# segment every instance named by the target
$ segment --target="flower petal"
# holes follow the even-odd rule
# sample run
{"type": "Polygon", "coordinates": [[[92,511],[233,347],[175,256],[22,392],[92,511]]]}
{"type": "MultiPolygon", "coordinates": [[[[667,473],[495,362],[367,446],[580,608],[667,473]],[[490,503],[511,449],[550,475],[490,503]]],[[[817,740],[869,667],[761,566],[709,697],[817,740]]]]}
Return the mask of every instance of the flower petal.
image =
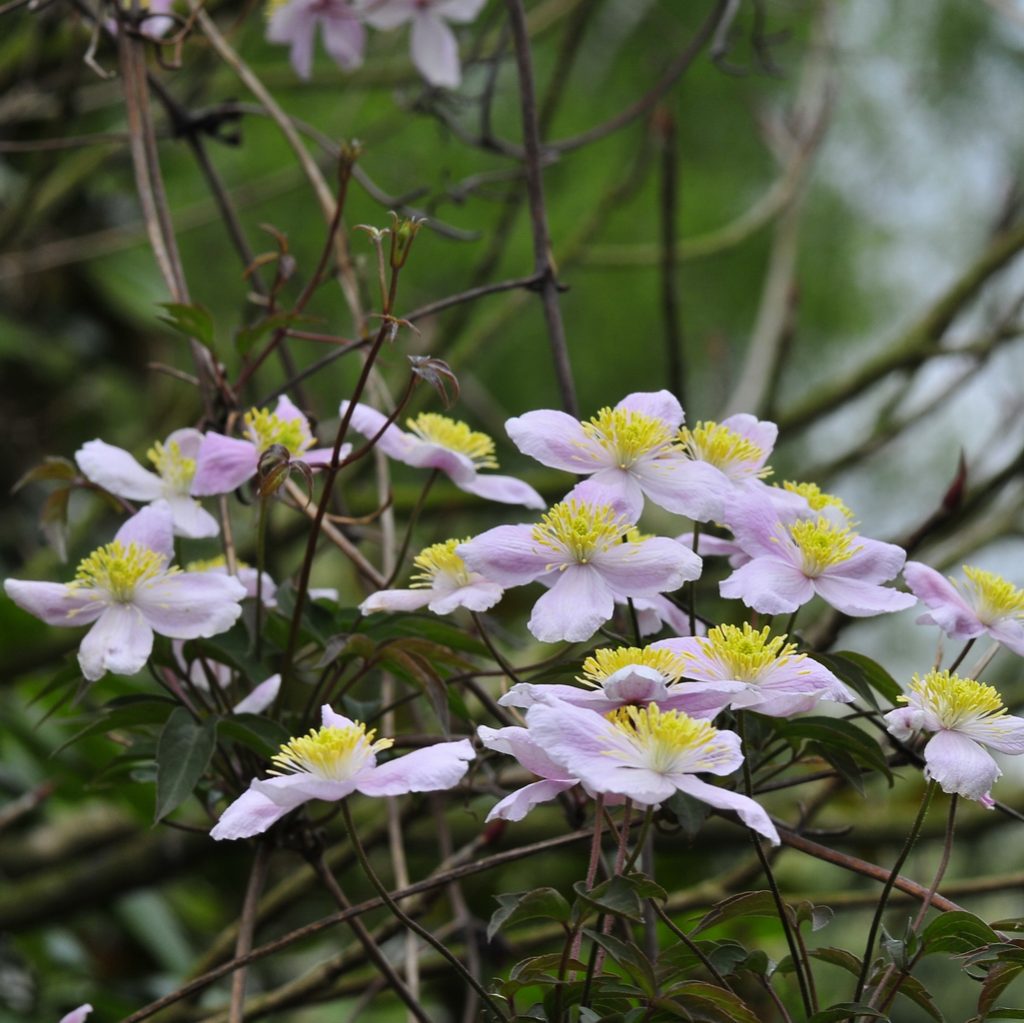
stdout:
{"type": "MultiPolygon", "coordinates": [[[[487,726],[478,726],[478,736],[485,747],[513,756],[521,765],[534,774],[544,779],[577,782],[563,766],[551,759],[528,729],[518,726],[509,726],[499,729],[494,729],[487,726]]],[[[502,705],[520,706],[529,705],[518,702],[506,701],[502,699],[502,705]]],[[[521,689],[525,684],[520,684],[512,689],[521,689]]],[[[535,686],[530,688],[540,689],[549,687],[535,686]]],[[[566,689],[570,687],[559,686],[553,688],[566,689]]]]}
{"type": "Polygon", "coordinates": [[[359,773],[354,779],[356,790],[370,796],[391,796],[412,792],[423,792],[449,789],[460,781],[468,769],[468,762],[476,756],[470,741],[463,739],[458,741],[440,743],[415,751],[359,773]]]}
{"type": "Polygon", "coordinates": [[[192,539],[208,538],[219,535],[219,525],[216,519],[201,506],[197,500],[187,496],[171,496],[165,499],[171,511],[173,530],[176,535],[192,539]]]}
{"type": "Polygon", "coordinates": [[[86,1017],[94,1010],[91,1004],[85,1003],[62,1017],[59,1023],[85,1023],[86,1017]]]}
{"type": "Polygon", "coordinates": [[[552,552],[537,545],[532,536],[532,527],[525,525],[503,525],[489,530],[456,547],[456,554],[463,559],[470,569],[505,587],[522,585],[533,581],[546,573],[551,560],[552,552]]]}
{"type": "Polygon", "coordinates": [[[270,42],[290,44],[290,60],[297,75],[304,79],[309,79],[312,69],[315,32],[318,18],[312,4],[305,0],[291,0],[275,9],[268,22],[266,37],[270,42]]]}
{"type": "Polygon", "coordinates": [[[780,560],[766,557],[756,557],[748,563],[739,567],[718,586],[723,597],[740,599],[748,606],[762,613],[772,614],[793,612],[812,598],[816,587],[799,569],[780,560]]]}
{"type": "Polygon", "coordinates": [[[904,578],[911,591],[929,610],[929,614],[917,620],[921,623],[934,624],[952,637],[966,639],[981,635],[985,628],[974,610],[946,577],[923,563],[912,561],[905,563],[903,571],[904,578]]]}
{"type": "Polygon", "coordinates": [[[230,493],[255,475],[258,467],[259,453],[255,445],[250,441],[227,437],[218,433],[210,432],[205,434],[197,456],[197,466],[191,489],[193,496],[208,496],[230,493]]]}
{"type": "Polygon", "coordinates": [[[280,688],[281,680],[281,674],[274,674],[255,687],[250,693],[234,706],[232,710],[235,715],[244,713],[259,714],[272,704],[276,698],[280,688]]]}
{"type": "Polygon", "coordinates": [[[476,612],[480,612],[488,610],[500,601],[504,592],[503,587],[497,584],[480,578],[478,580],[457,588],[447,593],[438,594],[436,590],[428,606],[433,613],[441,615],[450,613],[460,606],[476,612]]]}
{"type": "Polygon", "coordinates": [[[964,722],[957,727],[959,731],[976,741],[1004,753],[1018,755],[1024,753],[1024,719],[1010,715],[1004,715],[1000,717],[986,717],[964,722]]]}
{"type": "Polygon", "coordinates": [[[1016,618],[1008,618],[997,622],[988,627],[989,636],[1019,656],[1024,656],[1024,622],[1016,618]]]}
{"type": "Polygon", "coordinates": [[[664,389],[654,392],[633,392],[617,403],[616,408],[633,411],[661,420],[673,431],[677,430],[685,421],[685,414],[677,398],[669,390],[664,389]]]}
{"type": "Polygon", "coordinates": [[[426,606],[432,599],[432,591],[428,588],[420,589],[393,589],[381,590],[367,597],[359,606],[360,612],[365,615],[385,611],[397,612],[416,611],[426,606]]]}
{"type": "Polygon", "coordinates": [[[569,790],[579,783],[576,778],[568,780],[554,780],[544,779],[529,784],[514,791],[495,804],[486,817],[485,822],[497,819],[512,821],[522,820],[534,807],[541,803],[551,801],[563,792],[569,790]]]}
{"type": "Polygon", "coordinates": [[[438,87],[454,89],[460,84],[461,76],[458,52],[458,44],[454,34],[447,24],[428,9],[420,9],[416,14],[413,21],[411,37],[411,56],[414,64],[429,84],[438,87]]]}
{"type": "Polygon", "coordinates": [[[603,623],[609,620],[615,611],[613,597],[600,572],[593,565],[570,565],[560,575],[552,588],[537,601],[527,624],[528,629],[539,641],[551,643],[562,641],[575,642],[589,639],[603,623]]]}
{"type": "Polygon", "coordinates": [[[511,476],[498,474],[485,474],[477,473],[470,479],[457,481],[456,485],[462,490],[485,499],[503,503],[520,505],[533,509],[544,510],[548,506],[543,497],[531,486],[511,476]]]}
{"type": "Polygon", "coordinates": [[[297,795],[294,803],[290,806],[274,801],[255,787],[257,783],[254,779],[249,789],[227,807],[210,833],[211,837],[216,840],[231,840],[250,837],[265,832],[274,823],[305,800],[297,795]]]}
{"type": "Polygon", "coordinates": [[[813,582],[814,589],[824,600],[843,613],[856,618],[903,610],[917,604],[917,598],[911,594],[904,593],[891,588],[856,579],[833,576],[827,569],[825,574],[817,577],[813,582]]]}
{"type": "Polygon", "coordinates": [[[703,564],[700,558],[675,540],[656,536],[638,543],[622,543],[594,555],[591,562],[617,594],[624,596],[650,596],[679,589],[685,582],[699,578],[703,564]]]}
{"type": "Polygon", "coordinates": [[[715,808],[734,811],[748,827],[767,838],[775,845],[781,844],[777,830],[765,810],[754,800],[746,796],[702,781],[692,775],[682,775],[673,778],[679,790],[715,808]]]}
{"type": "Polygon", "coordinates": [[[897,545],[858,535],[855,541],[857,549],[849,559],[834,566],[828,571],[830,576],[855,578],[868,583],[880,583],[887,582],[895,578],[904,566],[906,551],[897,545]]]}
{"type": "Polygon", "coordinates": [[[1002,773],[995,760],[974,740],[956,731],[943,730],[936,733],[929,741],[923,750],[926,766],[925,776],[938,782],[943,791],[951,794],[955,793],[970,799],[985,803],[992,786],[1002,773]]]}
{"type": "Polygon", "coordinates": [[[166,501],[160,500],[143,508],[124,522],[115,535],[115,540],[127,545],[135,543],[161,554],[169,561],[174,556],[173,521],[171,509],[166,501]]]}
{"type": "Polygon", "coordinates": [[[153,631],[138,608],[128,604],[114,604],[106,608],[83,639],[79,649],[78,660],[84,677],[91,681],[99,679],[108,671],[120,675],[131,676],[141,670],[150,656],[153,643],[153,631]]]}
{"type": "Polygon", "coordinates": [[[465,23],[474,20],[486,2],[486,0],[433,0],[433,10],[438,16],[457,23],[465,23]]]}
{"type": "MultiPolygon", "coordinates": [[[[383,430],[375,445],[390,457],[406,463],[413,450],[422,443],[418,438],[403,431],[393,424],[387,424],[387,417],[366,404],[358,403],[353,409],[350,421],[350,427],[369,440],[383,430]]],[[[344,418],[350,402],[342,401],[339,408],[339,415],[344,418]]]]}
{"type": "Polygon", "coordinates": [[[386,31],[392,30],[413,18],[417,5],[415,0],[373,0],[361,13],[361,17],[373,28],[386,31]]]}
{"type": "Polygon", "coordinates": [[[159,499],[163,493],[163,481],[158,475],[144,468],[129,452],[96,439],[86,443],[75,453],[75,460],[82,472],[88,479],[114,494],[127,499],[147,502],[159,499]]]}
{"type": "Polygon", "coordinates": [[[359,66],[362,62],[366,36],[364,27],[346,7],[337,12],[330,10],[326,12],[321,21],[322,31],[325,49],[337,65],[345,71],[359,66]]]}
{"type": "Polygon", "coordinates": [[[196,572],[168,575],[137,587],[132,600],[154,630],[162,635],[184,639],[214,636],[228,630],[241,615],[241,601],[245,596],[245,587],[234,577],[212,572],[196,572]]]}
{"type": "Polygon", "coordinates": [[[564,412],[552,410],[534,410],[506,421],[505,428],[513,443],[523,452],[546,466],[574,473],[590,473],[612,465],[612,456],[603,448],[589,438],[578,421],[564,412]]]}
{"type": "Polygon", "coordinates": [[[631,470],[643,491],[652,502],[671,512],[685,516],[699,522],[721,519],[724,500],[729,491],[729,482],[720,471],[707,463],[691,460],[681,454],[671,453],[655,458],[640,459],[631,470]]]}
{"type": "Polygon", "coordinates": [[[95,621],[108,606],[104,596],[94,589],[83,587],[71,587],[66,584],[8,579],[4,583],[4,589],[8,597],[19,607],[52,626],[73,627],[88,625],[95,621]]]}

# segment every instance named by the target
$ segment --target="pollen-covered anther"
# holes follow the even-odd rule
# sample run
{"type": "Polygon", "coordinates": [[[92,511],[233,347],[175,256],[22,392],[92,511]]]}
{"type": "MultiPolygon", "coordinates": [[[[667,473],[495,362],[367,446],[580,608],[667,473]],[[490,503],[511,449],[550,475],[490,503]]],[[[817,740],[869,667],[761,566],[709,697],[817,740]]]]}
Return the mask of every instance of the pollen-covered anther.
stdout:
{"type": "MultiPolygon", "coordinates": [[[[710,769],[731,755],[728,750],[715,742],[718,732],[708,721],[696,720],[677,710],[661,711],[654,702],[645,707],[625,706],[612,711],[606,715],[607,719],[626,736],[646,767],[661,774],[683,771],[691,773],[710,769]]],[[[610,750],[607,755],[621,759],[627,759],[619,751],[610,750]]]]}
{"type": "Polygon", "coordinates": [[[437,444],[447,449],[466,456],[474,465],[476,469],[498,469],[498,462],[494,456],[495,448],[494,442],[487,434],[471,430],[467,424],[435,413],[422,413],[416,417],[408,419],[406,424],[410,431],[424,441],[437,444]]]}
{"type": "Polygon", "coordinates": [[[980,621],[990,624],[1008,616],[1024,618],[1024,591],[995,573],[964,565],[963,570],[967,580],[962,583],[953,582],[954,586],[962,587],[975,609],[980,621]]]}
{"type": "Polygon", "coordinates": [[[344,727],[328,726],[310,730],[305,736],[294,738],[281,746],[280,751],[272,759],[277,769],[268,772],[273,775],[307,773],[328,781],[346,781],[358,772],[375,754],[392,746],[394,741],[389,738],[375,740],[376,730],[367,731],[364,723],[354,722],[344,727]]]}
{"type": "Polygon", "coordinates": [[[292,456],[299,457],[315,443],[314,438],[309,434],[307,424],[301,419],[285,419],[266,408],[253,408],[244,414],[243,421],[246,433],[261,452],[265,451],[275,445],[282,445],[292,456]]]}
{"type": "MultiPolygon", "coordinates": [[[[207,572],[227,568],[227,560],[225,555],[221,554],[207,559],[199,559],[187,563],[185,567],[187,572],[207,572]]],[[[240,570],[252,567],[248,563],[240,559],[236,559],[236,568],[240,570]]]]}
{"type": "Polygon", "coordinates": [[[677,682],[685,672],[686,658],[666,648],[643,647],[598,648],[582,665],[582,674],[577,680],[586,685],[600,687],[612,675],[626,668],[635,667],[648,667],[658,672],[670,682],[677,682]]]}
{"type": "MultiPolygon", "coordinates": [[[[629,528],[629,523],[609,505],[595,505],[571,499],[554,505],[532,529],[532,538],[536,543],[561,555],[568,552],[578,564],[587,564],[596,553],[606,551],[614,544],[618,543],[629,528]]],[[[552,566],[565,567],[564,563],[554,562],[552,566]]]]}
{"type": "Polygon", "coordinates": [[[165,569],[166,557],[150,548],[135,542],[126,544],[116,540],[96,550],[80,562],[70,587],[104,590],[116,601],[128,603],[138,585],[154,578],[179,572],[177,568],[165,569]]]}
{"type": "Polygon", "coordinates": [[[588,421],[581,423],[582,430],[589,439],[614,456],[617,467],[624,470],[631,467],[641,456],[662,453],[679,447],[674,440],[672,431],[663,420],[632,409],[604,407],[588,421]]]}
{"type": "Polygon", "coordinates": [[[809,577],[817,576],[829,567],[850,560],[862,547],[852,544],[856,536],[849,527],[840,526],[819,516],[816,520],[807,519],[798,521],[787,527],[790,535],[800,550],[803,561],[803,570],[809,577]]]}
{"type": "Polygon", "coordinates": [[[177,489],[187,492],[195,474],[196,468],[196,459],[183,456],[179,445],[175,440],[166,443],[157,441],[148,450],[147,457],[161,477],[177,489]]]}
{"type": "Polygon", "coordinates": [[[853,512],[842,499],[837,496],[821,490],[819,486],[812,482],[801,482],[785,481],[782,485],[783,489],[804,498],[813,512],[820,512],[829,507],[834,508],[852,525],[854,518],[853,512]]]}
{"type": "Polygon", "coordinates": [[[754,630],[748,622],[741,627],[727,624],[712,628],[705,637],[697,640],[706,657],[715,659],[725,667],[729,676],[739,681],[749,682],[759,677],[767,668],[785,665],[791,660],[804,660],[806,655],[798,654],[796,644],[786,643],[786,635],[771,637],[767,625],[759,630],[754,630]]]}
{"type": "MultiPolygon", "coordinates": [[[[923,703],[936,714],[945,729],[954,729],[961,724],[983,718],[990,720],[1001,718],[1007,713],[999,693],[994,687],[970,678],[962,677],[947,670],[937,671],[932,670],[923,676],[914,674],[909,690],[918,695],[923,703]]],[[[901,702],[906,702],[906,697],[900,697],[901,702]]]]}
{"type": "Polygon", "coordinates": [[[765,456],[764,451],[750,439],[722,424],[711,421],[699,421],[692,430],[685,427],[681,428],[678,435],[679,443],[691,458],[709,463],[729,475],[747,465],[752,467],[750,472],[745,474],[754,477],[767,477],[774,471],[769,467],[757,468],[765,456]]]}
{"type": "Polygon", "coordinates": [[[418,572],[412,576],[411,588],[430,588],[439,575],[447,575],[460,586],[469,585],[471,581],[469,570],[464,561],[456,552],[456,548],[461,544],[468,542],[468,538],[463,539],[452,539],[426,547],[416,556],[413,563],[418,572]]]}

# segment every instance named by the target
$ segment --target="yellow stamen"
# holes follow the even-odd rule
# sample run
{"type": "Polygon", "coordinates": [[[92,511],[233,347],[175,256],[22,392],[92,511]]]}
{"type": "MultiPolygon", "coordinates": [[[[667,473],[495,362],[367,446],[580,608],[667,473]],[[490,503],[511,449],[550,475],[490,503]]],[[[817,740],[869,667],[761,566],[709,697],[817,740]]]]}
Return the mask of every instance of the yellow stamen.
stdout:
{"type": "Polygon", "coordinates": [[[792,659],[803,661],[807,655],[797,654],[796,644],[786,643],[786,635],[770,638],[770,630],[767,626],[758,631],[745,622],[742,627],[726,624],[710,629],[706,638],[698,638],[698,643],[705,655],[719,661],[726,669],[732,679],[747,682],[755,680],[769,667],[784,665],[792,659]]]}
{"type": "MultiPolygon", "coordinates": [[[[605,715],[613,725],[626,735],[649,769],[661,773],[668,773],[685,757],[687,773],[710,769],[721,761],[724,750],[714,744],[718,731],[706,721],[696,720],[679,711],[660,711],[655,703],[651,703],[645,708],[627,705],[605,715]]],[[[624,759],[621,753],[609,750],[609,755],[624,759]]]]}
{"type": "Polygon", "coordinates": [[[326,780],[347,781],[375,754],[392,746],[394,741],[389,738],[375,740],[376,730],[367,731],[364,723],[354,722],[344,727],[326,726],[312,730],[305,736],[294,738],[281,746],[280,751],[271,759],[278,769],[268,772],[274,775],[309,773],[326,780]]]}
{"type": "Polygon", "coordinates": [[[126,545],[116,540],[96,550],[80,562],[73,582],[69,585],[73,588],[89,588],[106,590],[117,602],[128,603],[137,587],[142,583],[164,574],[175,574],[179,569],[165,569],[165,556],[141,544],[133,542],[126,545]]]}
{"type": "Polygon", "coordinates": [[[619,469],[628,469],[643,455],[678,449],[671,430],[663,420],[638,411],[626,409],[613,409],[605,407],[587,422],[580,424],[588,438],[613,455],[619,469]]]}
{"type": "Polygon", "coordinates": [[[265,408],[253,408],[244,414],[243,421],[246,431],[261,452],[265,451],[273,445],[280,445],[286,448],[292,456],[298,457],[315,444],[314,438],[309,435],[306,423],[300,419],[284,419],[265,408]]]}
{"type": "Polygon", "coordinates": [[[953,579],[953,584],[966,591],[965,595],[977,612],[979,619],[987,624],[1008,616],[1024,618],[1024,591],[994,573],[965,565],[963,571],[967,578],[966,582],[959,583],[953,579]]]}
{"type": "Polygon", "coordinates": [[[413,563],[420,571],[412,576],[411,588],[430,588],[436,577],[442,573],[451,576],[461,585],[467,585],[470,581],[470,573],[462,558],[455,551],[457,546],[468,541],[467,539],[452,539],[426,547],[416,556],[413,563]]]}
{"type": "Polygon", "coordinates": [[[609,677],[624,668],[635,666],[649,667],[659,672],[671,683],[678,681],[685,671],[686,658],[665,648],[643,647],[621,647],[617,648],[599,648],[583,662],[582,669],[583,674],[576,679],[584,684],[597,687],[602,686],[609,677]]]}
{"type": "Polygon", "coordinates": [[[800,520],[787,527],[790,535],[799,548],[803,557],[803,569],[806,575],[813,577],[821,574],[826,568],[849,560],[856,553],[861,550],[861,546],[853,546],[853,539],[857,536],[847,527],[843,527],[820,517],[816,520],[800,520]]]}
{"type": "MultiPolygon", "coordinates": [[[[575,561],[581,564],[587,564],[594,554],[608,550],[612,545],[619,542],[629,526],[609,505],[592,505],[571,499],[559,503],[552,507],[532,529],[532,538],[538,544],[559,554],[570,553],[575,561]]],[[[564,564],[554,563],[551,567],[566,568],[564,564]]]]}
{"type": "MultiPolygon", "coordinates": [[[[924,676],[914,675],[910,687],[937,716],[945,728],[953,729],[964,722],[976,720],[980,718],[997,719],[1005,716],[1006,711],[998,691],[993,687],[970,678],[963,678],[946,670],[940,671],[932,670],[924,676]]],[[[900,702],[907,702],[907,697],[901,695],[900,702]]]]}
{"type": "Polygon", "coordinates": [[[147,457],[161,477],[176,489],[187,493],[194,477],[196,468],[196,460],[183,455],[177,442],[173,441],[166,444],[156,441],[147,453],[147,457]]]}
{"type": "MultiPolygon", "coordinates": [[[[191,572],[205,572],[227,567],[227,561],[226,556],[222,554],[208,559],[200,559],[189,562],[186,566],[186,571],[191,572]]],[[[238,569],[247,569],[251,565],[239,559],[236,559],[236,565],[238,569]]]]}
{"type": "Polygon", "coordinates": [[[763,477],[770,476],[773,470],[769,467],[757,468],[764,457],[764,451],[752,441],[722,424],[710,421],[700,421],[693,429],[681,428],[678,437],[683,448],[692,459],[707,462],[734,478],[763,477]]]}
{"type": "Polygon", "coordinates": [[[494,456],[495,446],[493,440],[486,434],[471,430],[467,424],[435,413],[422,413],[416,417],[407,421],[408,428],[422,440],[437,444],[450,450],[467,456],[474,464],[477,469],[493,469],[498,467],[498,463],[494,456]]]}
{"type": "Polygon", "coordinates": [[[821,490],[817,484],[810,482],[801,482],[785,481],[782,485],[785,490],[803,497],[807,502],[812,511],[819,512],[828,507],[835,507],[852,525],[854,517],[852,511],[841,498],[821,490]]]}

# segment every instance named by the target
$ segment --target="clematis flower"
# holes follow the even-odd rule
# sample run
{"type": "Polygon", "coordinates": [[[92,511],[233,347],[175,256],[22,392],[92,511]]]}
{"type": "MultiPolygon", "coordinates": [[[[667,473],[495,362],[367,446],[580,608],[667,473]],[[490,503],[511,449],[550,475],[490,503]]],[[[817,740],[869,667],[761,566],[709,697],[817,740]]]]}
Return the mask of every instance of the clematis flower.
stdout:
{"type": "Polygon", "coordinates": [[[785,481],[781,486],[775,485],[768,488],[766,493],[784,521],[789,521],[794,519],[823,517],[841,527],[848,526],[852,528],[856,525],[852,511],[841,498],[828,492],[822,491],[816,483],[785,481]]]}
{"type": "Polygon", "coordinates": [[[119,497],[149,503],[160,500],[166,501],[171,510],[175,534],[192,539],[216,536],[219,531],[218,523],[190,494],[196,467],[196,458],[203,435],[196,429],[180,429],[171,433],[164,442],[155,442],[145,456],[154,466],[155,472],[146,469],[127,451],[97,439],[85,443],[75,455],[76,462],[86,478],[119,497]]]}
{"type": "Polygon", "coordinates": [[[476,17],[487,0],[369,0],[362,12],[366,22],[375,28],[385,30],[393,29],[407,22],[411,22],[411,55],[414,64],[430,85],[453,89],[460,84],[461,77],[457,39],[447,23],[468,23],[476,17]]]}
{"type": "Polygon", "coordinates": [[[564,704],[536,704],[527,712],[527,725],[532,737],[555,763],[561,764],[594,792],[621,795],[647,807],[662,803],[679,790],[714,807],[735,811],[746,825],[778,845],[780,837],[766,812],[754,799],[697,779],[697,772],[724,775],[734,772],[743,761],[738,734],[714,728],[709,722],[696,720],[679,711],[661,711],[653,703],[644,709],[629,705],[603,716],[586,709],[564,704]]]}
{"type": "Polygon", "coordinates": [[[744,690],[744,683],[733,681],[683,682],[688,660],[662,642],[642,648],[626,647],[597,649],[582,665],[582,673],[577,679],[585,689],[570,685],[518,683],[498,700],[501,705],[527,709],[538,703],[563,702],[605,714],[624,706],[656,704],[660,710],[680,710],[695,718],[711,718],[728,704],[733,694],[744,690]]]}
{"type": "Polygon", "coordinates": [[[570,498],[552,507],[537,525],[504,525],[487,531],[455,549],[470,568],[505,587],[525,584],[550,575],[555,581],[534,607],[528,626],[533,635],[544,642],[581,641],[590,637],[600,625],[612,617],[616,598],[650,597],[679,588],[683,582],[697,578],[701,570],[701,559],[672,539],[637,535],[633,541],[627,539],[633,524],[630,518],[619,514],[613,506],[570,498]]]}
{"type": "Polygon", "coordinates": [[[458,784],[475,754],[469,741],[464,739],[419,749],[378,766],[375,755],[393,746],[392,739],[377,739],[375,730],[367,731],[365,725],[334,712],[329,705],[322,706],[322,727],[282,745],[279,753],[273,757],[274,769],[267,780],[254,779],[245,793],[228,806],[211,832],[213,839],[239,839],[262,833],[289,811],[310,800],[338,801],[357,791],[369,796],[386,796],[446,789],[458,784]]]}
{"type": "MultiPolygon", "coordinates": [[[[197,463],[191,491],[194,496],[206,496],[229,493],[256,475],[261,455],[276,444],[284,447],[292,458],[302,460],[313,468],[325,465],[331,458],[332,448],[314,448],[315,441],[308,420],[286,396],[281,396],[274,411],[252,408],[242,417],[246,440],[228,437],[212,431],[204,434],[197,456],[197,463]]],[[[339,456],[344,458],[352,448],[344,444],[339,456]]]]}
{"type": "MultiPolygon", "coordinates": [[[[234,577],[245,587],[245,598],[255,599],[259,591],[264,605],[268,609],[277,608],[276,596],[277,586],[268,573],[262,572],[262,580],[260,584],[260,572],[242,560],[236,560],[237,572],[234,577]]],[[[202,559],[190,562],[186,566],[187,572],[211,572],[222,575],[229,575],[226,556],[220,555],[209,559],[202,559]]],[[[315,591],[311,590],[311,597],[315,591]]]]}
{"type": "Polygon", "coordinates": [[[80,645],[78,658],[84,678],[96,681],[108,671],[124,675],[134,674],[144,666],[152,649],[154,632],[178,639],[209,637],[228,630],[240,615],[244,588],[236,579],[211,573],[186,573],[168,566],[173,554],[172,517],[167,504],[159,501],[140,510],[123,524],[112,542],[96,550],[79,564],[74,581],[64,584],[7,579],[4,584],[5,592],[18,606],[53,626],[92,626],[80,645]]]}
{"type": "Polygon", "coordinates": [[[515,757],[520,764],[541,779],[514,791],[494,805],[486,817],[487,822],[497,818],[513,821],[520,821],[537,805],[554,799],[561,793],[579,784],[579,779],[571,775],[567,769],[551,760],[525,727],[513,726],[496,729],[478,725],[478,735],[484,746],[515,757]]]}
{"type": "Polygon", "coordinates": [[[267,41],[290,45],[290,60],[295,71],[302,79],[309,79],[312,71],[314,44],[317,27],[321,31],[326,52],[343,71],[358,67],[362,62],[365,43],[365,31],[360,14],[347,0],[271,0],[268,11],[267,41]]]}
{"type": "Polygon", "coordinates": [[[911,590],[929,610],[917,619],[917,623],[936,625],[952,638],[971,639],[986,634],[1018,655],[1024,656],[1024,591],[994,573],[968,566],[962,567],[966,579],[960,582],[947,578],[920,562],[908,562],[904,569],[904,577],[911,590]]]}
{"type": "Polygon", "coordinates": [[[501,599],[503,588],[478,573],[470,571],[455,550],[463,540],[453,539],[426,547],[414,560],[414,567],[420,571],[412,577],[411,589],[392,589],[377,591],[361,603],[360,611],[365,614],[382,611],[409,611],[418,610],[425,606],[435,614],[447,614],[460,607],[479,612],[489,609],[501,599]]]}
{"type": "MultiPolygon", "coordinates": [[[[480,470],[497,468],[493,440],[485,434],[471,430],[467,424],[435,413],[424,413],[407,420],[409,434],[392,424],[386,425],[387,417],[366,405],[357,404],[350,420],[352,428],[367,438],[375,437],[383,429],[376,445],[388,456],[413,467],[437,469],[447,474],[458,488],[486,499],[540,509],[547,507],[544,499],[529,485],[510,476],[493,474],[482,474],[480,470]]],[[[345,415],[349,402],[341,402],[340,415],[345,415]]]]}
{"type": "Polygon", "coordinates": [[[914,596],[880,585],[896,576],[904,564],[905,553],[900,547],[855,534],[848,526],[840,526],[825,517],[784,522],[768,501],[748,496],[734,502],[728,516],[737,541],[751,559],[719,584],[722,597],[741,599],[746,605],[766,614],[793,612],[817,594],[843,614],[860,617],[905,609],[917,602],[914,596]]]}
{"type": "Polygon", "coordinates": [[[737,709],[750,709],[769,716],[782,717],[809,711],[822,699],[848,703],[855,697],[832,672],[806,655],[797,653],[795,644],[786,643],[786,635],[771,637],[768,626],[757,631],[745,622],[742,627],[726,624],[711,629],[705,638],[673,638],[652,643],[653,649],[677,656],[681,662],[681,673],[689,678],[708,682],[733,683],[740,688],[728,696],[728,705],[737,709]]]}
{"type": "Polygon", "coordinates": [[[92,1004],[85,1003],[63,1016],[58,1023],[85,1023],[86,1018],[93,1010],[92,1004]]]}
{"type": "Polygon", "coordinates": [[[915,731],[935,732],[924,748],[925,776],[938,782],[944,792],[960,794],[991,809],[995,804],[988,792],[1003,772],[985,747],[1009,754],[1024,754],[1024,719],[1007,714],[999,694],[992,686],[945,671],[932,671],[923,677],[915,675],[907,695],[899,699],[908,705],[885,714],[888,731],[901,741],[908,740],[915,731]]]}

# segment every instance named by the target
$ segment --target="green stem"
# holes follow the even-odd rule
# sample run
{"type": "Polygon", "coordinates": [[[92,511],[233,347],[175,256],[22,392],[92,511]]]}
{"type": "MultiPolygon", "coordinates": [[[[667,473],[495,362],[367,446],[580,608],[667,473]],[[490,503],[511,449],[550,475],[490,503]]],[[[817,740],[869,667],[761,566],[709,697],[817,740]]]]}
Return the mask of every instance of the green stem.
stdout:
{"type": "Polygon", "coordinates": [[[968,653],[976,642],[977,637],[970,638],[948,669],[950,673],[955,672],[965,658],[968,653]]]}

